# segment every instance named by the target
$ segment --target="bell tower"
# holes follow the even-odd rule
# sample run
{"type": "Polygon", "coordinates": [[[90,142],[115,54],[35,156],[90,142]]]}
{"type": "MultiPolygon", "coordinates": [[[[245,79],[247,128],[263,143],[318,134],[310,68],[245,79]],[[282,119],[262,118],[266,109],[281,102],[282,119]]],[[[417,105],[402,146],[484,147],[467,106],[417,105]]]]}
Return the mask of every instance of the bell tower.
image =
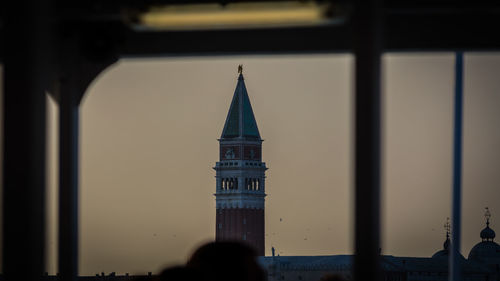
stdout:
{"type": "Polygon", "coordinates": [[[247,92],[242,72],[241,64],[238,68],[239,75],[236,87],[219,143],[220,143],[220,157],[214,168],[216,172],[216,241],[233,240],[245,242],[254,247],[258,255],[263,256],[265,244],[264,235],[264,224],[265,176],[266,166],[261,157],[262,153],[262,142],[247,92]]]}

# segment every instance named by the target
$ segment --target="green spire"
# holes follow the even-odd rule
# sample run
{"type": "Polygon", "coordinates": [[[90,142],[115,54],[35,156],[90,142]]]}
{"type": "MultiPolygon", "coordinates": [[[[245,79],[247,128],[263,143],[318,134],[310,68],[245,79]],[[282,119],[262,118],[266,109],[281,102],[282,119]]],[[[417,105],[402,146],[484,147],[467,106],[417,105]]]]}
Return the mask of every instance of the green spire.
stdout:
{"type": "Polygon", "coordinates": [[[257,125],[250,102],[244,81],[243,76],[241,72],[241,68],[239,68],[240,75],[239,73],[238,82],[233,97],[222,134],[221,139],[240,138],[248,138],[261,140],[257,125]]]}

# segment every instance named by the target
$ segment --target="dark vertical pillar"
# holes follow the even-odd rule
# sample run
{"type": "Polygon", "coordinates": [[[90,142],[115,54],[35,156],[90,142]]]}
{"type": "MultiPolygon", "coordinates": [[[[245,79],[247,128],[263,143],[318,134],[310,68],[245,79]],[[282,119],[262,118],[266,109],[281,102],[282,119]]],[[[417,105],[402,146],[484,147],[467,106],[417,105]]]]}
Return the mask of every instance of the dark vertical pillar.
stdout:
{"type": "Polygon", "coordinates": [[[3,200],[2,204],[3,212],[3,258],[2,262],[5,280],[39,280],[45,270],[45,196],[46,174],[46,91],[50,72],[50,46],[51,40],[48,10],[49,12],[50,2],[35,1],[31,2],[5,1],[0,8],[3,18],[4,35],[2,43],[4,47],[4,107],[2,111],[4,123],[3,142],[3,200]]]}
{"type": "Polygon", "coordinates": [[[66,36],[59,38],[61,52],[59,57],[60,63],[57,92],[55,96],[59,104],[59,213],[58,252],[58,269],[61,281],[72,281],[77,280],[78,270],[78,245],[79,205],[78,197],[79,189],[78,185],[79,181],[79,108],[80,102],[88,86],[100,72],[116,61],[113,54],[105,50],[84,48],[84,42],[99,42],[99,38],[86,39],[80,38],[78,34],[68,32],[66,36]],[[97,57],[96,53],[103,57],[93,61],[89,60],[88,56],[97,57]]]}
{"type": "Polygon", "coordinates": [[[59,104],[59,211],[59,225],[58,270],[60,274],[60,280],[65,281],[75,281],[78,274],[78,178],[79,164],[78,159],[79,137],[79,105],[82,94],[80,89],[74,80],[79,78],[74,74],[60,80],[59,104]]]}
{"type": "Polygon", "coordinates": [[[355,2],[353,17],[355,64],[355,243],[354,276],[355,280],[369,280],[376,281],[381,280],[380,261],[379,251],[380,247],[380,152],[380,109],[381,99],[380,95],[381,41],[381,25],[379,1],[374,0],[366,1],[359,0],[355,2]]]}
{"type": "Polygon", "coordinates": [[[462,280],[460,268],[461,219],[461,186],[462,164],[462,131],[463,87],[463,52],[456,52],[455,73],[455,82],[454,127],[453,166],[453,187],[452,196],[453,200],[452,205],[452,227],[450,260],[449,261],[450,279],[448,280],[457,281],[462,280]]]}

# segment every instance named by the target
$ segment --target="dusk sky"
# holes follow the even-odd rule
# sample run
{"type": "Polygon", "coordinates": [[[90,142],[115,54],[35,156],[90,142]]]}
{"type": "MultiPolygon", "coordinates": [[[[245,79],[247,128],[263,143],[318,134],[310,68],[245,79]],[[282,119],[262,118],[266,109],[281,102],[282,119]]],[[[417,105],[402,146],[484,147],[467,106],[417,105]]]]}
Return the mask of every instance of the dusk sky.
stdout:
{"type": "MultiPolygon", "coordinates": [[[[270,255],[272,246],[282,255],[320,255],[351,254],[353,250],[353,57],[349,55],[315,55],[311,56],[248,56],[192,58],[131,59],[121,60],[101,74],[89,88],[81,107],[80,250],[80,274],[87,275],[103,272],[132,273],[157,272],[165,266],[184,262],[197,246],[215,238],[215,172],[212,168],[218,160],[218,143],[237,80],[237,66],[242,63],[246,85],[263,142],[263,160],[269,168],[266,181],[266,255],[270,255]]],[[[429,257],[441,248],[445,238],[444,224],[451,211],[453,88],[454,57],[452,53],[434,54],[394,54],[383,56],[383,111],[382,252],[389,255],[429,257]]],[[[489,206],[492,214],[491,227],[500,232],[500,78],[500,54],[467,54],[465,58],[463,197],[463,232],[462,253],[466,258],[472,246],[480,241],[479,232],[484,226],[484,207],[489,206]]],[[[49,101],[51,167],[48,180],[50,193],[49,272],[55,272],[55,188],[56,108],[53,101],[49,101]]]]}

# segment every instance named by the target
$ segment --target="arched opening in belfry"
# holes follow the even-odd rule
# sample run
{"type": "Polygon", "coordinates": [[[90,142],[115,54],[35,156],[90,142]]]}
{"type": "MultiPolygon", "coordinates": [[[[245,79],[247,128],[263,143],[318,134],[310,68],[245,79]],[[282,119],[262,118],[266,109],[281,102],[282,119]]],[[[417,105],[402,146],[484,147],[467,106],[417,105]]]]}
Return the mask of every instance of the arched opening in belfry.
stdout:
{"type": "Polygon", "coordinates": [[[250,190],[250,179],[249,178],[245,178],[245,190],[250,190]]]}

